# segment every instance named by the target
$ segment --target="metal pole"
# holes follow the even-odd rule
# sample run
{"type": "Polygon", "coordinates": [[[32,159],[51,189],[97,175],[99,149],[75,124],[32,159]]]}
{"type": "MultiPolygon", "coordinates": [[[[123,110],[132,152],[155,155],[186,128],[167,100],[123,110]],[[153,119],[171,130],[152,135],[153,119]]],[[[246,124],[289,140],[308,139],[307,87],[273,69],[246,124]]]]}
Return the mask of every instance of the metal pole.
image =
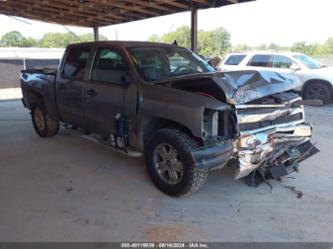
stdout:
{"type": "Polygon", "coordinates": [[[97,27],[93,27],[94,39],[94,41],[98,41],[99,39],[99,28],[97,27]]]}
{"type": "Polygon", "coordinates": [[[198,22],[198,9],[194,6],[192,6],[191,13],[191,47],[192,51],[196,53],[197,51],[197,40],[198,22]]]}

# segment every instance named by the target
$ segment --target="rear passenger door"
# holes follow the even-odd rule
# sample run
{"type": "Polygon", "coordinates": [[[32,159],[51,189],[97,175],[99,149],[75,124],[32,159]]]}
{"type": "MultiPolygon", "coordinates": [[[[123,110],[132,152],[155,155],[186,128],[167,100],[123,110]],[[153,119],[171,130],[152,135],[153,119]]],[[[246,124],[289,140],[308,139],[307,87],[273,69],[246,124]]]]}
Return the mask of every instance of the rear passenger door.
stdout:
{"type": "Polygon", "coordinates": [[[108,46],[104,47],[96,47],[95,52],[94,59],[92,63],[89,82],[86,84],[85,95],[85,118],[90,130],[104,135],[108,135],[111,133],[117,133],[116,121],[120,114],[126,117],[126,120],[130,122],[130,117],[135,114],[136,102],[136,97],[137,91],[136,86],[133,82],[129,82],[131,78],[129,64],[120,49],[117,49],[112,46],[108,46]]]}
{"type": "Polygon", "coordinates": [[[62,66],[60,70],[58,70],[56,82],[56,97],[58,110],[62,120],[64,122],[84,127],[84,116],[83,99],[84,89],[86,78],[86,74],[88,66],[88,62],[91,55],[91,47],[87,45],[76,45],[74,46],[69,46],[65,55],[64,60],[62,66]]]}
{"type": "Polygon", "coordinates": [[[286,56],[282,55],[274,55],[273,61],[273,65],[272,66],[274,71],[286,73],[291,73],[295,70],[292,70],[292,66],[297,66],[291,59],[286,56]]]}
{"type": "Polygon", "coordinates": [[[249,67],[255,70],[258,69],[266,69],[266,70],[272,67],[273,55],[269,54],[256,54],[252,56],[252,57],[249,61],[247,65],[249,67]]]}

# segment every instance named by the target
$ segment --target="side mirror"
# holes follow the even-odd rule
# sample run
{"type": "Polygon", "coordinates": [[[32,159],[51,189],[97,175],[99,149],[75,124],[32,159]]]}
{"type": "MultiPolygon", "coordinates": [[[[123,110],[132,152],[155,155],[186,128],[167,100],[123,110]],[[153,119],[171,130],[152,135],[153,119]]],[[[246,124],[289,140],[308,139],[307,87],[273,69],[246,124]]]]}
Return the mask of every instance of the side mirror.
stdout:
{"type": "Polygon", "coordinates": [[[301,67],[296,64],[292,64],[290,67],[290,69],[293,69],[291,70],[297,71],[301,69],[301,67]]]}

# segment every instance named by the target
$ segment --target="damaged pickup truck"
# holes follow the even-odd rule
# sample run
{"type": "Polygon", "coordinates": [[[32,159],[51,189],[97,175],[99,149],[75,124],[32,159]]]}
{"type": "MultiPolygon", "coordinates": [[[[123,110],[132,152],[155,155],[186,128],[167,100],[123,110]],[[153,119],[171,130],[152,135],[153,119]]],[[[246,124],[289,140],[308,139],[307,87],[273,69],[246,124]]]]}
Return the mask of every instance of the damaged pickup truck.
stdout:
{"type": "Polygon", "coordinates": [[[312,128],[305,120],[302,99],[291,90],[300,84],[298,79],[291,75],[266,71],[242,71],[217,73],[201,58],[187,49],[175,45],[139,42],[118,42],[96,42],[70,45],[67,49],[57,71],[29,70],[22,71],[21,80],[24,106],[31,110],[32,120],[35,131],[42,137],[50,137],[57,134],[61,123],[70,125],[74,128],[80,128],[100,137],[101,142],[128,154],[134,151],[144,153],[148,172],[154,184],[163,192],[171,196],[188,195],[198,190],[205,182],[209,171],[222,168],[227,165],[233,165],[235,169],[234,178],[245,178],[250,185],[257,184],[262,180],[276,179],[298,169],[299,163],[318,151],[310,141],[312,128]]]}

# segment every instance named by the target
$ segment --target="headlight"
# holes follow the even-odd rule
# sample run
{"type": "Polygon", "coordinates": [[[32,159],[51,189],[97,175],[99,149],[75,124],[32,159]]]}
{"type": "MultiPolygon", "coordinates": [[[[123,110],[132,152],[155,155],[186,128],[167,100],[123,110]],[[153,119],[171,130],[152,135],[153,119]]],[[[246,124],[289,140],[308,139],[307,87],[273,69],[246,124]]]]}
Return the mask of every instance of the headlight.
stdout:
{"type": "Polygon", "coordinates": [[[244,135],[240,137],[238,141],[238,146],[241,148],[253,148],[262,143],[261,142],[261,141],[256,138],[256,136],[252,135],[244,135]]]}
{"type": "Polygon", "coordinates": [[[262,145],[268,143],[273,143],[273,141],[271,141],[271,139],[268,134],[264,133],[260,133],[255,135],[250,134],[242,135],[238,140],[238,148],[254,148],[259,145],[262,145]]]}

